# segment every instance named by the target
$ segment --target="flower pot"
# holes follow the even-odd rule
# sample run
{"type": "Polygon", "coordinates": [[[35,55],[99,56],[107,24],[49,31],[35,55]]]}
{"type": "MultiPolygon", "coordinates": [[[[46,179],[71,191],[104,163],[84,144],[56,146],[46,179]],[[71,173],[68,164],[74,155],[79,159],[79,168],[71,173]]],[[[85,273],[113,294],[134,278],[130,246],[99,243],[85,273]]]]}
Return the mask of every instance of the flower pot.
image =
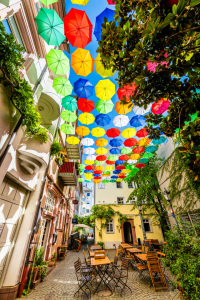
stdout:
{"type": "Polygon", "coordinates": [[[51,267],[55,265],[56,263],[56,261],[49,261],[48,266],[51,267]]]}
{"type": "Polygon", "coordinates": [[[36,281],[39,269],[39,267],[34,267],[33,273],[32,282],[35,282],[36,281]]]}

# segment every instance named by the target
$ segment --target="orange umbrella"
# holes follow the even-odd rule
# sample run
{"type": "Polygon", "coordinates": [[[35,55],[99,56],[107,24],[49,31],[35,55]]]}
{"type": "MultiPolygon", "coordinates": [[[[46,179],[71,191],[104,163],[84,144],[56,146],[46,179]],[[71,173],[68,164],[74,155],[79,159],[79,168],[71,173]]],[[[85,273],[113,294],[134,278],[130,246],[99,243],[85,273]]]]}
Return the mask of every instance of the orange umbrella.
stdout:
{"type": "Polygon", "coordinates": [[[131,160],[138,160],[140,158],[140,154],[132,154],[130,157],[131,160]]]}
{"type": "Polygon", "coordinates": [[[129,103],[125,104],[120,102],[122,101],[118,101],[115,106],[115,110],[116,110],[118,114],[125,114],[129,113],[132,109],[133,105],[132,103],[129,103]]]}
{"type": "Polygon", "coordinates": [[[152,141],[148,138],[143,138],[139,140],[138,143],[139,146],[146,146],[147,145],[152,141]]]}
{"type": "Polygon", "coordinates": [[[100,171],[104,170],[104,167],[102,166],[97,166],[96,165],[95,170],[100,171]]]}
{"type": "Polygon", "coordinates": [[[101,180],[100,179],[96,179],[92,181],[95,183],[96,183],[96,184],[101,182],[101,180]]]}
{"type": "Polygon", "coordinates": [[[71,66],[77,75],[85,76],[85,77],[90,74],[93,70],[93,67],[94,61],[89,51],[89,50],[82,49],[78,48],[72,53],[71,58],[71,66]]]}
{"type": "Polygon", "coordinates": [[[97,139],[95,142],[95,145],[99,147],[105,147],[108,143],[109,142],[105,139],[103,138],[99,138],[101,139],[97,139]]]}

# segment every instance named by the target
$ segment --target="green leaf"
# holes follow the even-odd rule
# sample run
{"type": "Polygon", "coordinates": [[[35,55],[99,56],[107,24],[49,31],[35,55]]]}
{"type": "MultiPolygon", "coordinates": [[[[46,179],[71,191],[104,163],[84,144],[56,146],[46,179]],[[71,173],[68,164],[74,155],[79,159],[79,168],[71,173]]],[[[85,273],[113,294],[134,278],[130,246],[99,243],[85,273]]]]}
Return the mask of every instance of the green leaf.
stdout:
{"type": "Polygon", "coordinates": [[[193,6],[191,7],[196,6],[200,4],[200,0],[192,0],[190,4],[190,6],[193,6]]]}

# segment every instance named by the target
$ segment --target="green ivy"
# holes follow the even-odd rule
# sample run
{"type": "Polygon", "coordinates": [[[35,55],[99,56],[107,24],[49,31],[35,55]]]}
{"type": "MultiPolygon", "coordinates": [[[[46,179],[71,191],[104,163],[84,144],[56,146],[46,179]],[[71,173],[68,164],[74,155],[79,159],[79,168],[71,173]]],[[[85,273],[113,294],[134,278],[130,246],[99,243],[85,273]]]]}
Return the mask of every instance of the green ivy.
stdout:
{"type": "Polygon", "coordinates": [[[51,146],[50,156],[51,154],[51,156],[61,154],[59,153],[63,150],[62,149],[61,143],[54,140],[54,141],[51,146]]]}

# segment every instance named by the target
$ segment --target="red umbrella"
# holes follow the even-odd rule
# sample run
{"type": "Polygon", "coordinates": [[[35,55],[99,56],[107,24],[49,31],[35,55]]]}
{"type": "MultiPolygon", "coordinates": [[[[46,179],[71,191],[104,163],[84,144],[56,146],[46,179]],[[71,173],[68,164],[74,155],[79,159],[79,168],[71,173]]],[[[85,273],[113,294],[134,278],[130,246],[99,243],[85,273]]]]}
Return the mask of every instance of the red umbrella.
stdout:
{"type": "Polygon", "coordinates": [[[119,175],[121,176],[117,176],[122,179],[126,178],[126,176],[124,175],[119,175]]]}
{"type": "Polygon", "coordinates": [[[94,177],[94,179],[101,179],[101,177],[94,177]]]}
{"type": "Polygon", "coordinates": [[[127,155],[121,155],[120,157],[119,155],[119,160],[124,161],[124,160],[128,160],[130,157],[127,155]]]}
{"type": "Polygon", "coordinates": [[[120,89],[118,89],[117,94],[119,99],[122,100],[123,100],[123,96],[127,99],[125,100],[129,100],[130,102],[130,97],[133,95],[136,90],[136,86],[135,83],[132,83],[132,85],[127,85],[120,89]]]}
{"type": "Polygon", "coordinates": [[[168,110],[169,104],[170,106],[170,102],[169,101],[164,99],[160,99],[158,102],[153,104],[151,109],[152,113],[157,114],[161,114],[168,110]]]}
{"type": "Polygon", "coordinates": [[[96,160],[100,161],[104,161],[108,158],[104,155],[100,155],[96,157],[96,160]]]}
{"type": "Polygon", "coordinates": [[[120,165],[116,167],[117,170],[121,170],[125,169],[125,167],[121,165],[120,165]]]}
{"type": "Polygon", "coordinates": [[[143,152],[145,149],[144,147],[137,147],[132,150],[132,151],[134,154],[138,154],[143,152]]]}
{"type": "Polygon", "coordinates": [[[115,164],[115,161],[106,160],[106,164],[113,165],[111,164],[115,164]]]}
{"type": "Polygon", "coordinates": [[[92,111],[95,107],[94,101],[89,100],[84,98],[80,98],[77,102],[78,108],[80,110],[83,112],[88,112],[88,113],[92,111]]]}
{"type": "Polygon", "coordinates": [[[103,171],[97,170],[96,170],[92,173],[97,174],[102,174],[103,171]]]}
{"type": "Polygon", "coordinates": [[[137,144],[137,140],[134,138],[130,138],[126,140],[125,139],[124,145],[127,147],[131,147],[136,145],[137,144]]]}
{"type": "Polygon", "coordinates": [[[95,167],[91,165],[88,165],[84,168],[87,170],[93,170],[94,168],[95,167]]]}
{"type": "Polygon", "coordinates": [[[116,3],[116,1],[114,0],[107,0],[108,4],[113,5],[117,4],[116,3]]]}
{"type": "Polygon", "coordinates": [[[144,128],[142,130],[141,128],[138,132],[137,130],[136,136],[139,137],[145,137],[149,134],[147,130],[144,128]]]}
{"type": "Polygon", "coordinates": [[[145,164],[141,163],[139,163],[135,166],[138,168],[141,168],[145,167],[145,164]]]}
{"type": "Polygon", "coordinates": [[[109,137],[115,138],[115,137],[119,136],[121,132],[119,131],[121,130],[114,128],[110,128],[112,129],[108,129],[106,132],[106,135],[109,137]]]}
{"type": "Polygon", "coordinates": [[[73,47],[75,47],[84,48],[92,39],[92,24],[89,19],[85,11],[80,10],[72,8],[64,18],[63,20],[64,22],[64,33],[66,37],[69,41],[73,47]]]}

